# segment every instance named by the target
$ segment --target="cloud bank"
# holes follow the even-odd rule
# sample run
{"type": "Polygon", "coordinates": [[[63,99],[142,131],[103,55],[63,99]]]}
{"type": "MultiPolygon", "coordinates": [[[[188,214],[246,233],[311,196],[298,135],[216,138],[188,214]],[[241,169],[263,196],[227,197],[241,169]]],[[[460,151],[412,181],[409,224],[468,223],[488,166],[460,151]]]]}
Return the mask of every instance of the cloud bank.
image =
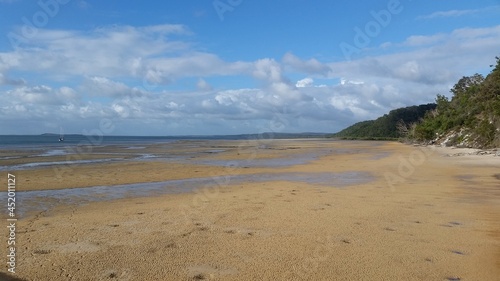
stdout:
{"type": "Polygon", "coordinates": [[[16,49],[0,53],[0,122],[3,134],[57,132],[61,129],[68,133],[77,133],[97,127],[101,119],[112,120],[117,135],[229,134],[274,131],[299,132],[309,131],[334,132],[357,121],[375,118],[397,107],[432,102],[437,93],[446,94],[460,76],[489,71],[488,67],[494,60],[500,40],[500,27],[457,29],[451,32],[426,36],[414,35],[401,42],[387,42],[382,48],[385,55],[367,56],[351,61],[322,61],[317,58],[301,58],[289,51],[280,58],[261,58],[254,61],[226,61],[214,53],[203,51],[195,42],[196,35],[185,26],[166,24],[142,27],[126,26],[109,26],[87,31],[40,29],[36,35],[16,49]],[[249,80],[255,83],[250,87],[219,87],[222,80],[233,86],[240,80],[249,80]]]}

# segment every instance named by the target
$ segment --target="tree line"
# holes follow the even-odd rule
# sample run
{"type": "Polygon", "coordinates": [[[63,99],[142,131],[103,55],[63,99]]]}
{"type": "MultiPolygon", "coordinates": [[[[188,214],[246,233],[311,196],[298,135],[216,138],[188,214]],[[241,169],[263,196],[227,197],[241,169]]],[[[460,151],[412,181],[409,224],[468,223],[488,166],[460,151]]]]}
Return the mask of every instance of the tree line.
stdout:
{"type": "Polygon", "coordinates": [[[434,103],[416,106],[412,106],[393,110],[378,119],[359,122],[330,136],[345,139],[397,139],[414,142],[432,143],[468,147],[485,148],[500,147],[500,58],[496,56],[496,64],[490,73],[485,77],[479,74],[460,78],[451,90],[452,96],[449,100],[445,95],[438,94],[434,103]]]}

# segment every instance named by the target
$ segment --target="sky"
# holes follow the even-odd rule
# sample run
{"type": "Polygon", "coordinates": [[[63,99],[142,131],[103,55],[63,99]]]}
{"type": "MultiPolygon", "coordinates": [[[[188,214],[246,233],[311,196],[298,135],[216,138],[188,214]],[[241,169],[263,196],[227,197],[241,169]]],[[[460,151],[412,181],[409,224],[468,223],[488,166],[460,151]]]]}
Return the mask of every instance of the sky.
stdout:
{"type": "Polygon", "coordinates": [[[172,135],[208,135],[277,132],[335,132],[360,121],[376,118],[396,108],[433,102],[437,94],[450,95],[449,89],[462,77],[479,73],[487,76],[500,53],[500,0],[381,0],[339,1],[271,0],[98,1],[84,0],[0,0],[0,134],[35,134],[48,133],[167,136],[172,135]]]}

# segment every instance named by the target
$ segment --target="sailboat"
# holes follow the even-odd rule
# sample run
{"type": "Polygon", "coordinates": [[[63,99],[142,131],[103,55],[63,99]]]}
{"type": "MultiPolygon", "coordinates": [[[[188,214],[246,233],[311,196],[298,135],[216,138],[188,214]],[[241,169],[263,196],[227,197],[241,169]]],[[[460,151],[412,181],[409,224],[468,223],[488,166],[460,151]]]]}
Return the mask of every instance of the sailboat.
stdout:
{"type": "Polygon", "coordinates": [[[60,133],[59,142],[63,142],[64,141],[64,137],[62,127],[60,127],[60,133]]]}

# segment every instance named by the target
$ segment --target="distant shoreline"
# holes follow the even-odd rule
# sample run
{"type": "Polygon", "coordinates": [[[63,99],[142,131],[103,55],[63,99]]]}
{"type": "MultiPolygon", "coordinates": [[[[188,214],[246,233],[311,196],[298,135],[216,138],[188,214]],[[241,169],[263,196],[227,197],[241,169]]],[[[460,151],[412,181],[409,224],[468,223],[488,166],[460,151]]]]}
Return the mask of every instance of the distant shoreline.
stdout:
{"type": "Polygon", "coordinates": [[[37,135],[0,135],[0,149],[4,149],[26,147],[33,148],[50,146],[59,147],[73,145],[104,145],[130,143],[142,143],[140,142],[150,143],[169,142],[181,140],[261,140],[284,139],[308,139],[317,138],[326,139],[327,133],[282,133],[264,132],[266,133],[254,134],[222,135],[194,135],[172,136],[129,136],[107,135],[95,135],[67,134],[63,135],[48,133],[37,135]],[[64,138],[64,141],[59,141],[59,138],[64,138]]]}

